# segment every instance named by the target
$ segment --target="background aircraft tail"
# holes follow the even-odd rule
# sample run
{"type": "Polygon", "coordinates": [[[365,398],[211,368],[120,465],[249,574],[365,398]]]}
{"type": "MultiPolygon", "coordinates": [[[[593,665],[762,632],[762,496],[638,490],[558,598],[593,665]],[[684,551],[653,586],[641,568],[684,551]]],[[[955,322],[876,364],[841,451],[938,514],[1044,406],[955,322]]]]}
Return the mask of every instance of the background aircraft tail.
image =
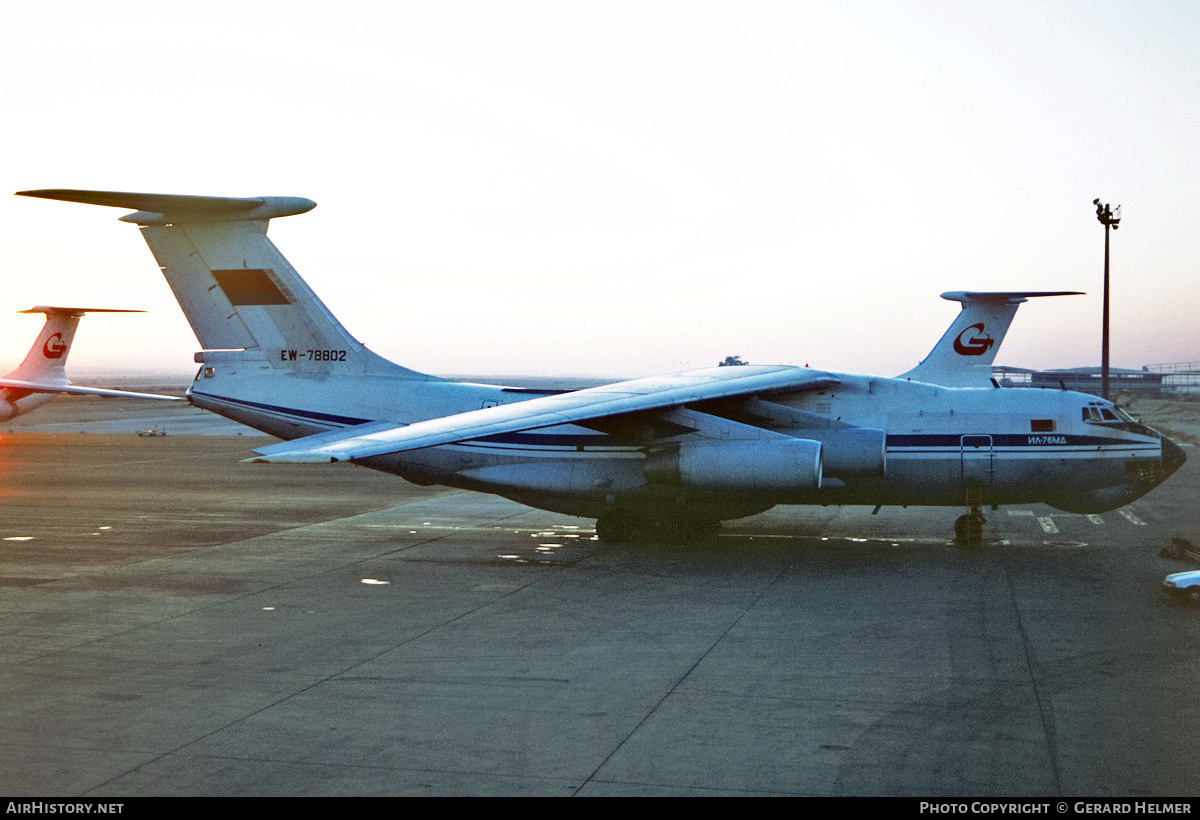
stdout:
{"type": "MultiPolygon", "coordinates": [[[[280,369],[329,370],[336,364],[342,372],[386,371],[395,375],[429,378],[372,354],[342,326],[266,236],[269,219],[303,213],[316,206],[312,200],[290,197],[230,198],[55,189],[19,192],[27,196],[135,209],[121,220],[138,225],[204,351],[247,350],[280,369]]],[[[197,354],[199,362],[216,357],[197,354]]]]}
{"type": "Polygon", "coordinates": [[[929,354],[914,368],[898,377],[948,387],[993,387],[991,368],[1000,346],[1020,304],[1033,297],[1068,295],[1080,295],[1076,292],[948,292],[941,294],[942,298],[963,304],[960,313],[929,354]]]}
{"type": "Polygon", "coordinates": [[[65,373],[65,364],[81,317],[86,313],[139,313],[143,311],[111,309],[38,306],[21,312],[46,314],[46,321],[22,363],[15,370],[0,378],[0,420],[8,420],[42,406],[60,393],[66,393],[177,401],[178,397],[72,385],[65,373]]]}
{"type": "Polygon", "coordinates": [[[142,312],[106,309],[37,306],[19,313],[45,313],[46,321],[22,363],[4,378],[51,384],[70,384],[65,372],[65,365],[81,317],[88,312],[142,312]]]}

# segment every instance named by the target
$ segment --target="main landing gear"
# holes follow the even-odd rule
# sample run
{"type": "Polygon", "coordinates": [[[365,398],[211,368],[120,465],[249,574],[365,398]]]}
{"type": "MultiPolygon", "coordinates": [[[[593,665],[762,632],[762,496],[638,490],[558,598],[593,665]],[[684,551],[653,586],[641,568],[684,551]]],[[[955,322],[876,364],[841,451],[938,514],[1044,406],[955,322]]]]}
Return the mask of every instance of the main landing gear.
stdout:
{"type": "Polygon", "coordinates": [[[702,541],[715,536],[720,527],[720,521],[687,516],[667,515],[653,517],[613,511],[597,519],[595,529],[599,540],[612,544],[642,540],[672,543],[684,543],[702,541]]]}

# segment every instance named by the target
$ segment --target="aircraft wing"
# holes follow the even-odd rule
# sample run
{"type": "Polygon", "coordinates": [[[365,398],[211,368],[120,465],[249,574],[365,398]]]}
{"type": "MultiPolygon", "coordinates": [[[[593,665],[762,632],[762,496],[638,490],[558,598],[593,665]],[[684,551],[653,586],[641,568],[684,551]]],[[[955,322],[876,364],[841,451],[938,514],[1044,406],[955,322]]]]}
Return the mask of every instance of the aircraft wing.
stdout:
{"type": "Polygon", "coordinates": [[[57,393],[95,395],[109,397],[135,398],[157,400],[182,401],[182,397],[99,388],[95,388],[66,384],[43,383],[4,378],[0,378],[0,388],[8,388],[27,391],[33,393],[57,393]]]}
{"type": "Polygon", "coordinates": [[[318,463],[352,460],[552,426],[580,423],[628,413],[671,409],[696,402],[768,394],[813,390],[838,384],[840,380],[826,372],[792,366],[735,366],[699,370],[621,382],[428,420],[409,425],[385,427],[379,422],[334,432],[327,432],[253,450],[260,456],[249,461],[318,463]]]}

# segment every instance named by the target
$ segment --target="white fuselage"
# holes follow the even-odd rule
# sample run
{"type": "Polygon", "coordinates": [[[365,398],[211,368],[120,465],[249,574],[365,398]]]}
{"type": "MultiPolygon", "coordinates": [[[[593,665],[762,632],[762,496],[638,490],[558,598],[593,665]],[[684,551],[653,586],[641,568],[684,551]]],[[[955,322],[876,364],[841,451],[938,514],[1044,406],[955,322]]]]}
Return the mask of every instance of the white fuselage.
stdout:
{"type": "MultiPolygon", "coordinates": [[[[1183,461],[1177,447],[1153,430],[1114,413],[1110,404],[1085,394],[1051,390],[943,387],[900,379],[835,374],[840,382],[829,389],[768,396],[772,407],[795,412],[793,418],[761,426],[796,438],[823,440],[825,464],[838,465],[838,439],[803,425],[807,414],[882,433],[879,469],[827,471],[816,482],[759,490],[656,481],[647,475],[648,452],[705,438],[702,429],[660,430],[651,440],[630,430],[560,425],[364,459],[357,462],[420,483],[439,484],[499,494],[530,505],[583,516],[598,516],[614,508],[640,509],[674,505],[707,509],[714,519],[737,517],[780,504],[961,505],[974,503],[990,505],[1043,502],[1076,512],[1097,512],[1121,506],[1153,488],[1183,461]]],[[[366,373],[280,371],[263,362],[236,358],[202,368],[188,394],[192,403],[286,440],[382,420],[407,424],[529,399],[550,392],[366,373]]]]}

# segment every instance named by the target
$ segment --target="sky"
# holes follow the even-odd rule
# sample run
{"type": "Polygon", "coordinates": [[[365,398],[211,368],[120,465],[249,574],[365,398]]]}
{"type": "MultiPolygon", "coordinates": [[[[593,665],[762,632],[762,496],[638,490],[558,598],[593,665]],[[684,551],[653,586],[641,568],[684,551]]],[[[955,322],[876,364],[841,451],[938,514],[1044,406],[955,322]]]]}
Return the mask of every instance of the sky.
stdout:
{"type": "Polygon", "coordinates": [[[197,343],[138,233],[115,209],[13,197],[12,191],[55,187],[224,196],[299,195],[319,202],[313,212],[272,221],[269,235],[349,331],[378,354],[427,373],[635,376],[714,365],[725,357],[891,376],[909,369],[929,351],[959,309],[938,295],[950,290],[1080,290],[1087,295],[1037,300],[1022,306],[996,363],[1036,368],[1099,365],[1104,236],[1092,199],[1123,205],[1121,228],[1112,235],[1112,365],[1122,367],[1200,360],[1200,290],[1196,286],[1200,241],[1191,207],[1200,194],[1200,5],[1193,2],[860,0],[848,2],[660,2],[269,1],[119,4],[50,1],[10,8],[0,35],[1,146],[7,191],[0,195],[0,367],[21,360],[41,320],[14,312],[37,304],[144,309],[147,314],[85,317],[67,369],[191,369],[197,343]]]}

